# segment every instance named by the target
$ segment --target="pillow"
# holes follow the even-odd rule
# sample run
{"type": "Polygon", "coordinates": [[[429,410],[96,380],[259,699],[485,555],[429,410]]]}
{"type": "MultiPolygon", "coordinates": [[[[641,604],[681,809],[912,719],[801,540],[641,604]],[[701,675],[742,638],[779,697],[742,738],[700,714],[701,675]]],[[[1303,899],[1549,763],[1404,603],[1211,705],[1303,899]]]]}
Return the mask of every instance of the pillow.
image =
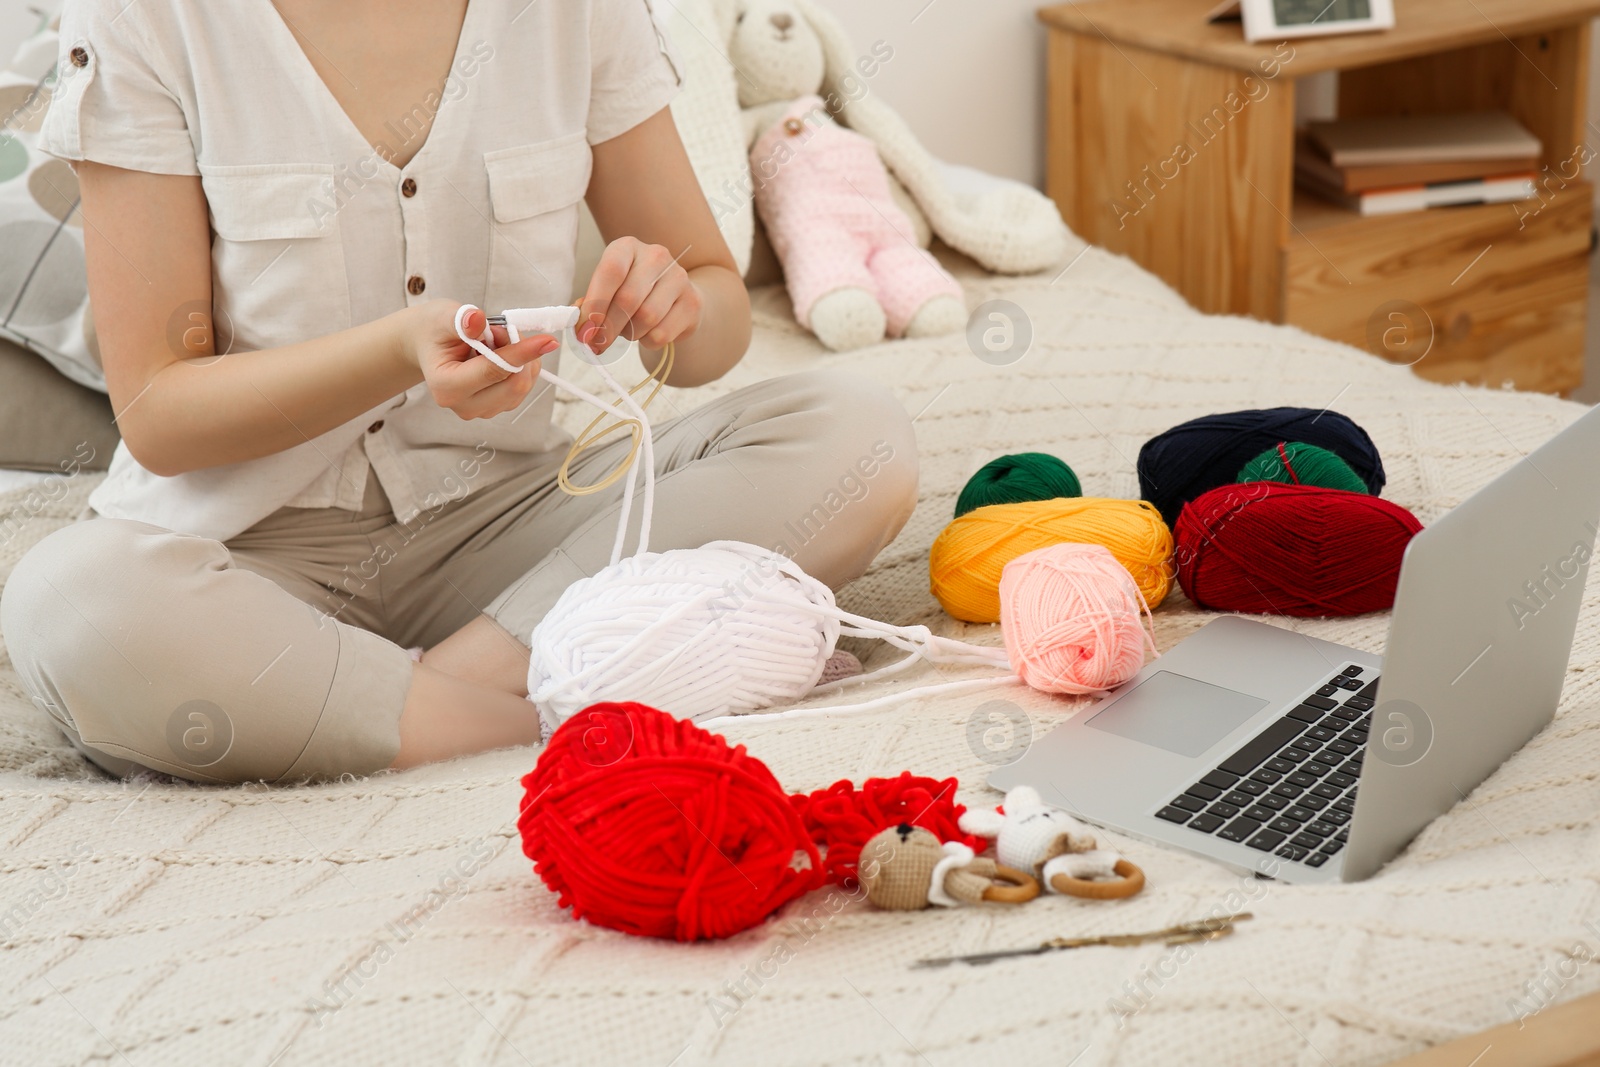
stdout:
{"type": "Polygon", "coordinates": [[[37,136],[56,81],[55,59],[58,40],[53,17],[41,17],[35,32],[24,40],[0,78],[0,249],[0,336],[20,343],[42,356],[73,381],[103,392],[105,387],[90,323],[77,178],[68,164],[36,151],[37,136]]]}
{"type": "Polygon", "coordinates": [[[738,101],[736,71],[717,43],[724,36],[709,0],[649,0],[676,54],[682,61],[683,86],[671,105],[673,117],[701,186],[741,274],[746,271],[750,263],[755,213],[742,114],[738,101]],[[659,8],[664,5],[669,11],[663,16],[659,8]]]}
{"type": "Polygon", "coordinates": [[[102,470],[108,465],[119,437],[108,397],[67,380],[32,353],[0,339],[0,467],[70,473],[80,469],[102,470]]]}

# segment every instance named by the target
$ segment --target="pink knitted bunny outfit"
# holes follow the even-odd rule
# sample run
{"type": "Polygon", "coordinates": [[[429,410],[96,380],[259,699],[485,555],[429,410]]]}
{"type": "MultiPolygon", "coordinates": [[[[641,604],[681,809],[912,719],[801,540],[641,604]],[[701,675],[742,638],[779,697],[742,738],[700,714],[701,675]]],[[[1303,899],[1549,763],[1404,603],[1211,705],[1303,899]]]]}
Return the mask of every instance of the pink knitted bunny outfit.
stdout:
{"type": "Polygon", "coordinates": [[[751,153],[756,205],[783,268],[797,321],[810,328],[809,313],[818,299],[841,288],[859,287],[874,295],[885,312],[888,336],[900,336],[916,312],[931,298],[946,294],[962,299],[960,286],[927,251],[915,246],[913,225],[891,197],[887,173],[872,140],[812,114],[824,108],[819,96],[796,99],[779,121],[757,139],[751,153]]]}

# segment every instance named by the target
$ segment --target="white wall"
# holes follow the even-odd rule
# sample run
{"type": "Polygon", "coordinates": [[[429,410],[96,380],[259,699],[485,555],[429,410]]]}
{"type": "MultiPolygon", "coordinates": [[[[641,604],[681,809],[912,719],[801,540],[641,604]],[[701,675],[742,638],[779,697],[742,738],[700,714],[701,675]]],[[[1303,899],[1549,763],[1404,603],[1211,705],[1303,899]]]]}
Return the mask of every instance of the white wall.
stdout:
{"type": "MultiPolygon", "coordinates": [[[[1043,156],[1044,28],[1033,14],[1042,0],[818,0],[838,17],[862,47],[883,38],[896,52],[874,81],[874,88],[898,109],[937,156],[1042,186],[1043,156]]],[[[0,0],[0,67],[10,57],[17,40],[37,22],[33,8],[54,7],[59,0],[0,0]]],[[[1318,86],[1302,86],[1301,117],[1331,108],[1331,84],[1324,78],[1318,86]]],[[[1588,110],[1596,128],[1600,128],[1600,47],[1593,48],[1588,110]]],[[[1600,134],[1592,127],[1593,145],[1600,147],[1600,134]]]]}
{"type": "Polygon", "coordinates": [[[40,23],[39,5],[28,0],[0,0],[0,69],[5,68],[14,56],[21,41],[34,32],[40,23]]]}
{"type": "Polygon", "coordinates": [[[873,88],[897,109],[936,156],[1035,184],[1043,182],[1044,27],[1035,17],[1038,0],[818,0],[838,17],[861,48],[881,39],[893,46],[894,56],[873,81],[873,88]]]}
{"type": "MultiPolygon", "coordinates": [[[[818,0],[838,18],[861,49],[882,38],[894,48],[895,55],[873,82],[874,89],[902,114],[935,155],[1043,187],[1045,28],[1035,16],[1039,0],[854,0],[818,0]]],[[[1332,113],[1332,77],[1311,79],[1298,101],[1302,119],[1332,113]]]]}
{"type": "MultiPolygon", "coordinates": [[[[1591,22],[1590,67],[1587,98],[1588,142],[1591,149],[1600,149],[1600,17],[1591,22]]],[[[1585,177],[1592,182],[1596,182],[1595,201],[1600,209],[1600,158],[1588,165],[1585,177]]],[[[1591,323],[1591,334],[1596,328],[1591,323]]]]}
{"type": "MultiPolygon", "coordinates": [[[[1044,28],[1033,15],[1041,0],[850,0],[818,0],[836,15],[862,47],[882,38],[895,48],[895,56],[874,81],[874,88],[903,115],[936,156],[1043,186],[1044,28]]],[[[1331,77],[1315,77],[1302,83],[1296,109],[1301,120],[1332,113],[1334,84],[1331,77]]],[[[1600,150],[1600,46],[1591,50],[1589,105],[1591,145],[1600,150]]],[[[1591,166],[1591,178],[1600,177],[1600,165],[1591,166]]],[[[1600,19],[1596,19],[1594,33],[1600,43],[1600,19]]]]}

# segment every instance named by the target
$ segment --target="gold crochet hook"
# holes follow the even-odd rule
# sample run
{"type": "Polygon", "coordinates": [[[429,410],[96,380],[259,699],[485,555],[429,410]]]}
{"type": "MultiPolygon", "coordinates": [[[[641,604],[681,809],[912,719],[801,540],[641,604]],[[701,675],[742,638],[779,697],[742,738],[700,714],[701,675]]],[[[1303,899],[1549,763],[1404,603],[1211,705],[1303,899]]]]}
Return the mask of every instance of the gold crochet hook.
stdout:
{"type": "Polygon", "coordinates": [[[1160,940],[1168,946],[1216,940],[1233,934],[1235,923],[1253,918],[1253,913],[1245,913],[1214,917],[1181,924],[1158,930],[1137,933],[1054,938],[1030,947],[918,960],[912,966],[916,968],[938,968],[954,963],[984,964],[1007,958],[1038,955],[1057,950],[1096,946],[1130,947],[1160,940]]]}

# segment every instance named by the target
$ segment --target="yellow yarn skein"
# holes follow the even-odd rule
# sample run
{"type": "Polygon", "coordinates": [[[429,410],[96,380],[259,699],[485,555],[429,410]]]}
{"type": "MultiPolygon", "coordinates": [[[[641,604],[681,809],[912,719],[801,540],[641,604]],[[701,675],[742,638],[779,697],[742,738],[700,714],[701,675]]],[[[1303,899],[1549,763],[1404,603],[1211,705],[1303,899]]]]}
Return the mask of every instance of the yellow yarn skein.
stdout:
{"type": "Polygon", "coordinates": [[[999,582],[1004,565],[1027,552],[1059,543],[1103,544],[1129,572],[1151,610],[1165,598],[1172,581],[1173,536],[1154,505],[1148,502],[1109,498],[1074,497],[991,505],[975,509],[948,523],[930,549],[930,590],[950,615],[969,622],[992,623],[1000,620],[999,582]]]}

